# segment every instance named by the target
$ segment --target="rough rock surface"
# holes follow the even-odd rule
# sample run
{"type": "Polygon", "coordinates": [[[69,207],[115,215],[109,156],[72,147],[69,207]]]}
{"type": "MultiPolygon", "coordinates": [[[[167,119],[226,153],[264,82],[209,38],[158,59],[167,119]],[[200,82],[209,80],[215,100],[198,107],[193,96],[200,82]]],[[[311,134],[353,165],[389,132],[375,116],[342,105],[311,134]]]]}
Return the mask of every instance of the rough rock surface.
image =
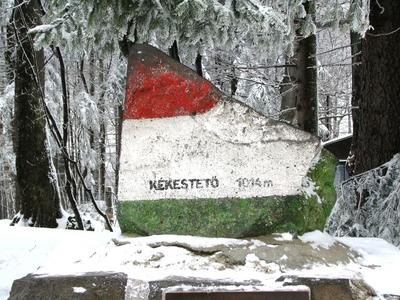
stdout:
{"type": "MultiPolygon", "coordinates": [[[[73,276],[29,275],[14,282],[9,300],[40,299],[68,300],[72,299],[91,300],[105,299],[122,300],[162,300],[164,291],[192,290],[208,292],[213,291],[241,291],[274,290],[271,286],[264,286],[256,281],[239,282],[224,280],[212,280],[205,278],[171,276],[161,280],[152,280],[146,281],[128,278],[126,274],[120,273],[103,274],[99,273],[87,273],[73,276]]],[[[361,280],[345,278],[330,278],[308,277],[282,276],[276,281],[284,286],[307,286],[311,292],[311,300],[372,300],[375,295],[374,291],[361,280]]],[[[277,285],[275,289],[279,291],[285,289],[277,285]]],[[[388,299],[396,299],[388,296],[388,299]]]]}
{"type": "Polygon", "coordinates": [[[64,275],[42,275],[30,274],[20,279],[14,281],[10,294],[9,300],[41,300],[45,299],[60,300],[69,300],[73,299],[88,300],[107,300],[111,299],[120,300],[125,299],[125,289],[127,282],[127,275],[123,273],[85,273],[87,274],[64,275]]]}
{"type": "Polygon", "coordinates": [[[362,280],[345,278],[318,278],[287,276],[283,276],[277,280],[280,281],[284,281],[286,285],[304,285],[309,287],[311,291],[311,300],[372,300],[376,295],[372,288],[367,285],[362,280]]]}
{"type": "Polygon", "coordinates": [[[271,287],[245,287],[220,287],[211,289],[199,288],[177,287],[164,290],[163,296],[163,300],[223,300],[227,299],[244,300],[264,300],[268,299],[279,300],[310,300],[310,289],[306,286],[295,286],[275,288],[271,287]]]}
{"type": "Polygon", "coordinates": [[[143,235],[164,234],[175,234],[222,237],[244,237],[262,235],[279,230],[300,232],[322,229],[336,198],[333,182],[335,173],[335,158],[322,150],[318,138],[287,124],[268,119],[245,105],[234,100],[228,99],[210,83],[191,70],[149,45],[134,45],[130,50],[125,108],[122,135],[119,180],[119,191],[118,220],[123,232],[143,235]]]}
{"type": "Polygon", "coordinates": [[[20,279],[14,281],[10,295],[9,300],[41,300],[45,299],[58,300],[161,300],[162,296],[163,290],[170,287],[184,286],[208,288],[215,287],[247,285],[261,285],[256,281],[241,282],[217,280],[202,278],[171,276],[161,280],[150,280],[146,281],[129,278],[125,273],[97,273],[93,272],[89,273],[72,275],[36,275],[30,274],[20,279]]]}
{"type": "Polygon", "coordinates": [[[173,288],[181,286],[189,287],[193,288],[194,287],[209,289],[217,288],[225,286],[260,286],[260,282],[250,280],[246,282],[237,282],[230,280],[213,280],[205,278],[171,276],[166,278],[162,280],[154,280],[144,281],[132,279],[128,280],[128,285],[127,290],[126,299],[145,300],[161,300],[164,290],[169,288],[173,288]]]}
{"type": "MultiPolygon", "coordinates": [[[[106,299],[161,300],[163,291],[168,288],[177,289],[192,289],[196,287],[209,291],[218,289],[259,290],[283,287],[285,285],[304,285],[310,288],[313,300],[352,299],[356,300],[367,299],[376,293],[363,282],[355,277],[360,269],[356,267],[361,259],[360,254],[325,233],[313,232],[302,236],[298,239],[288,234],[259,237],[251,240],[217,239],[182,236],[158,236],[133,238],[111,241],[106,245],[107,250],[99,250],[88,259],[96,262],[101,261],[104,266],[118,268],[119,273],[92,272],[88,273],[76,273],[72,275],[28,275],[15,281],[11,289],[10,299],[62,299],[106,299]],[[326,278],[338,268],[346,269],[348,265],[353,267],[353,271],[337,277],[326,278]]],[[[396,299],[394,295],[386,299],[396,299]]],[[[47,270],[46,266],[42,266],[42,270],[47,270]]],[[[89,261],[87,266],[94,266],[89,261]]],[[[85,269],[80,266],[78,271],[85,269]]]]}

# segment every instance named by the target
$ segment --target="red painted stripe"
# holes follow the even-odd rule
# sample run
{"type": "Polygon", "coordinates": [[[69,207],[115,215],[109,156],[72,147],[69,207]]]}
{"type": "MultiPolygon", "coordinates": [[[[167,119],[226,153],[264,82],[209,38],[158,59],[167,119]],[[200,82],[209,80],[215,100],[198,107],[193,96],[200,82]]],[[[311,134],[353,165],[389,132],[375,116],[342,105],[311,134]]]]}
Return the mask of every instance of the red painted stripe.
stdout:
{"type": "Polygon", "coordinates": [[[190,79],[170,70],[165,66],[160,65],[156,66],[148,66],[136,61],[128,76],[125,105],[124,119],[135,119],[158,118],[191,115],[206,112],[215,106],[219,98],[213,90],[211,83],[199,77],[199,80],[190,79]]]}

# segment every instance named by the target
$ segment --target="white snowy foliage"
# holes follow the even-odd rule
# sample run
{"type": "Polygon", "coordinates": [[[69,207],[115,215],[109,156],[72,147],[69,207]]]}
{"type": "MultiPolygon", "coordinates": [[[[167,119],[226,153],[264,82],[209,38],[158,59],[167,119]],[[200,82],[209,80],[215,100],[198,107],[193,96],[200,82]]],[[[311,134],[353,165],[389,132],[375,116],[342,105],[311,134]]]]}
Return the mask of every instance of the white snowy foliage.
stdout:
{"type": "Polygon", "coordinates": [[[13,150],[12,135],[12,122],[14,98],[14,84],[10,84],[5,89],[4,93],[0,97],[0,189],[3,198],[7,201],[14,198],[14,188],[12,178],[16,173],[15,160],[15,155],[13,150]]]}
{"type": "Polygon", "coordinates": [[[13,149],[11,123],[11,117],[13,110],[13,101],[8,101],[13,99],[14,89],[12,84],[7,87],[5,95],[0,95],[0,176],[1,210],[10,216],[10,215],[14,213],[14,207],[13,203],[15,196],[15,192],[13,179],[16,173],[15,156],[13,149]]]}
{"type": "Polygon", "coordinates": [[[317,7],[317,23],[322,25],[328,27],[343,31],[350,31],[350,29],[363,35],[365,34],[369,27],[369,14],[370,0],[354,0],[350,1],[328,0],[320,0],[316,1],[317,7]]]}
{"type": "Polygon", "coordinates": [[[244,102],[257,111],[262,113],[262,114],[272,118],[278,118],[279,114],[280,106],[280,95],[278,89],[275,88],[267,83],[268,84],[263,84],[253,85],[250,89],[246,98],[242,100],[244,102]]]}
{"type": "Polygon", "coordinates": [[[235,97],[270,116],[274,116],[280,108],[279,86],[272,82],[280,82],[282,77],[281,70],[265,70],[264,74],[237,70],[229,75],[224,69],[222,73],[215,64],[216,54],[219,50],[232,65],[242,64],[247,65],[270,65],[284,63],[284,53],[290,54],[293,50],[292,44],[298,30],[305,36],[315,33],[317,26],[327,26],[334,29],[364,31],[368,28],[368,16],[369,0],[344,1],[326,0],[316,1],[316,23],[312,16],[307,14],[302,0],[275,1],[269,0],[245,0],[237,1],[205,0],[121,0],[112,2],[104,0],[94,2],[74,0],[49,1],[44,22],[50,27],[40,27],[32,30],[47,33],[37,36],[38,44],[46,44],[61,45],[65,51],[73,51],[86,58],[91,49],[102,52],[110,52],[117,48],[118,40],[127,35],[129,40],[139,43],[150,43],[165,51],[177,40],[180,58],[184,64],[192,66],[197,53],[203,54],[205,71],[213,83],[229,94],[230,81],[229,76],[253,80],[253,82],[240,80],[235,97]],[[298,19],[303,19],[299,28],[298,19]],[[208,71],[207,67],[216,68],[208,71]]]}
{"type": "MultiPolygon", "coordinates": [[[[317,60],[318,82],[317,86],[318,90],[318,101],[320,120],[319,128],[321,131],[321,136],[323,140],[327,140],[338,137],[339,135],[348,134],[352,128],[351,109],[352,83],[351,79],[352,69],[352,57],[350,43],[350,32],[344,32],[328,29],[317,32],[317,60]]],[[[355,55],[362,55],[360,53],[355,55]]]]}
{"type": "Polygon", "coordinates": [[[41,40],[48,44],[60,44],[68,48],[78,43],[91,47],[95,45],[103,50],[115,49],[117,41],[127,34],[129,39],[140,43],[144,42],[156,44],[165,50],[176,40],[186,56],[194,55],[202,48],[211,48],[223,46],[226,50],[233,49],[236,44],[245,42],[256,45],[261,49],[271,49],[278,41],[284,41],[289,31],[287,27],[286,15],[254,0],[246,0],[234,2],[230,1],[225,2],[214,0],[151,0],[147,1],[135,0],[116,1],[112,4],[108,1],[99,1],[95,3],[84,2],[76,0],[51,1],[46,18],[48,25],[52,26],[53,30],[47,31],[52,28],[42,26],[32,30],[36,32],[46,32],[46,38],[41,40]]]}
{"type": "MultiPolygon", "coordinates": [[[[9,22],[12,12],[12,11],[14,0],[2,0],[0,3],[0,26],[5,26],[9,22]]],[[[1,35],[0,38],[2,38],[1,35]]]]}
{"type": "Polygon", "coordinates": [[[370,0],[354,0],[351,5],[351,9],[349,10],[348,17],[350,21],[350,26],[354,31],[358,32],[364,36],[366,31],[370,28],[369,21],[369,14],[370,0]]]}
{"type": "MultiPolygon", "coordinates": [[[[14,113],[14,83],[8,85],[5,89],[3,94],[0,94],[0,171],[3,172],[6,166],[11,172],[11,173],[15,174],[15,157],[12,146],[12,117],[14,113]]],[[[2,173],[0,176],[0,180],[3,175],[6,176],[9,174],[2,173]]]]}
{"type": "MultiPolygon", "coordinates": [[[[323,0],[316,1],[317,9],[316,22],[305,11],[302,0],[149,0],[86,1],[74,0],[44,0],[46,14],[42,19],[44,24],[30,30],[36,41],[36,47],[60,46],[66,66],[70,109],[70,122],[76,145],[70,150],[79,160],[83,170],[87,170],[86,182],[91,186],[96,182],[99,156],[90,140],[92,131],[98,137],[101,122],[105,121],[108,130],[112,132],[117,118],[113,109],[123,101],[126,72],[126,59],[119,57],[118,41],[127,34],[130,41],[150,43],[165,51],[177,40],[181,61],[191,67],[198,52],[203,56],[204,75],[228,95],[231,91],[231,78],[239,78],[235,98],[271,117],[279,116],[280,104],[279,82],[282,78],[282,69],[257,67],[285,64],[284,56],[292,50],[291,45],[298,29],[297,18],[305,19],[300,30],[304,35],[313,34],[320,25],[343,31],[351,28],[362,33],[368,28],[368,14],[369,0],[355,0],[351,1],[323,0]],[[88,81],[95,80],[96,92],[92,96],[84,89],[79,74],[79,61],[83,60],[88,63],[92,52],[96,53],[95,72],[99,71],[98,56],[110,58],[109,70],[100,84],[97,72],[94,79],[89,78],[88,66],[84,71],[88,81]],[[101,113],[98,106],[99,96],[104,91],[105,113],[101,113]]],[[[46,102],[57,122],[58,127],[62,129],[62,98],[58,62],[49,50],[45,57],[49,60],[46,66],[46,102]]],[[[13,163],[11,142],[12,96],[10,85],[4,95],[0,95],[0,120],[9,136],[7,155],[2,148],[0,159],[6,158],[13,163]]],[[[13,0],[3,0],[0,4],[0,25],[6,25],[12,12],[13,0]]],[[[49,147],[55,158],[60,153],[55,141],[51,140],[49,147]]],[[[330,93],[333,88],[327,84],[337,82],[324,75],[327,83],[323,88],[330,93]]],[[[320,67],[318,72],[326,74],[333,70],[320,67]]],[[[107,144],[115,143],[115,139],[107,137],[107,144]]],[[[108,161],[116,162],[115,157],[107,157],[108,161]]],[[[111,145],[106,150],[111,153],[111,145]]]]}
{"type": "Polygon", "coordinates": [[[0,122],[4,127],[4,132],[10,132],[11,130],[11,124],[13,112],[14,98],[14,83],[7,85],[6,87],[3,93],[4,94],[0,94],[0,122]]]}
{"type": "Polygon", "coordinates": [[[327,223],[326,231],[337,236],[351,236],[370,237],[370,236],[383,238],[397,246],[400,246],[400,154],[396,154],[391,161],[379,167],[353,177],[343,183],[341,189],[341,195],[337,201],[335,206],[327,223]]]}

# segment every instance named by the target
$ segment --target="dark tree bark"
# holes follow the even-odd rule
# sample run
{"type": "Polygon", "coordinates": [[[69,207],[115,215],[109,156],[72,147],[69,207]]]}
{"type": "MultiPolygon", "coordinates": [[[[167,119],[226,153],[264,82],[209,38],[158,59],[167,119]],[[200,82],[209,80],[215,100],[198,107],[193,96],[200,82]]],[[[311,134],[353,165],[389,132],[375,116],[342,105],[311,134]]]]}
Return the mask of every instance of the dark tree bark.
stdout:
{"type": "MultiPolygon", "coordinates": [[[[100,116],[100,121],[99,154],[100,158],[99,167],[99,196],[100,194],[99,200],[105,200],[106,184],[106,121],[105,112],[106,114],[105,106],[105,102],[104,87],[102,91],[101,91],[98,103],[98,107],[100,116]]],[[[101,87],[104,83],[104,72],[105,72],[103,60],[100,58],[99,65],[100,72],[99,75],[99,83],[101,87]]]]}
{"type": "Polygon", "coordinates": [[[400,19],[398,13],[400,9],[400,0],[381,0],[379,1],[371,1],[370,14],[370,23],[373,28],[366,33],[366,37],[362,42],[361,87],[359,100],[358,127],[357,132],[354,136],[355,173],[359,173],[378,166],[391,159],[394,154],[400,152],[400,52],[400,19]]]}
{"type": "Polygon", "coordinates": [[[57,227],[56,219],[62,217],[56,177],[52,171],[47,147],[45,114],[43,105],[44,95],[44,74],[43,70],[44,62],[44,50],[34,51],[32,37],[27,33],[29,29],[41,24],[40,19],[42,12],[39,0],[33,0],[26,2],[22,0],[16,0],[13,16],[16,47],[15,98],[16,150],[16,162],[18,190],[17,196],[21,205],[20,212],[26,220],[31,219],[31,225],[41,227],[57,227]]]}
{"type": "Polygon", "coordinates": [[[89,94],[89,90],[86,79],[84,73],[84,61],[82,58],[80,61],[80,65],[79,70],[81,79],[86,93],[89,94]]]}
{"type": "Polygon", "coordinates": [[[180,62],[179,52],[178,47],[176,40],[172,43],[174,44],[169,48],[169,54],[171,57],[179,62],[180,62]]]}
{"type": "MultiPolygon", "coordinates": [[[[95,57],[93,51],[91,51],[89,58],[89,93],[91,97],[94,97],[95,95],[95,79],[96,81],[95,72],[95,57]]],[[[91,148],[94,150],[95,150],[95,134],[93,130],[89,129],[90,143],[91,148]]]]}
{"type": "MultiPolygon", "coordinates": [[[[316,135],[318,134],[318,113],[317,90],[316,48],[316,37],[314,34],[304,38],[301,32],[298,32],[298,41],[295,42],[295,56],[286,59],[288,67],[285,68],[285,76],[281,85],[282,102],[281,107],[282,113],[280,118],[292,123],[297,124],[301,129],[316,135]],[[295,68],[290,66],[296,64],[295,68]]],[[[303,4],[307,13],[314,17],[315,15],[315,2],[310,0],[303,4]]],[[[305,21],[300,19],[300,23],[305,21]]]]}
{"type": "MultiPolygon", "coordinates": [[[[297,124],[296,117],[296,106],[298,89],[299,87],[297,85],[299,81],[298,76],[298,71],[297,67],[285,67],[284,77],[280,84],[280,92],[282,100],[281,101],[281,112],[280,119],[288,122],[292,124],[297,124]]],[[[286,64],[296,64],[296,56],[292,57],[286,57],[286,64]]],[[[295,43],[296,51],[298,49],[295,43]]]]}
{"type": "Polygon", "coordinates": [[[202,56],[198,53],[195,60],[196,73],[200,76],[203,77],[202,59],[202,56]]]}
{"type": "Polygon", "coordinates": [[[352,109],[353,134],[352,143],[348,160],[347,164],[348,172],[350,176],[354,175],[355,163],[355,158],[354,154],[356,150],[356,146],[355,142],[358,141],[359,123],[359,107],[361,87],[361,79],[360,75],[361,67],[361,56],[360,54],[362,50],[361,43],[361,38],[359,34],[355,32],[351,31],[350,34],[351,49],[352,59],[352,97],[351,101],[352,109]]]}
{"type": "MultiPolygon", "coordinates": [[[[6,30],[6,47],[4,50],[4,55],[7,71],[7,80],[9,84],[14,81],[16,67],[15,63],[16,57],[16,47],[15,24],[13,23],[14,17],[14,13],[13,11],[10,21],[7,25],[6,30]]],[[[13,149],[16,154],[16,140],[17,139],[16,132],[17,134],[16,125],[13,118],[12,125],[12,133],[13,149]]],[[[16,196],[14,200],[14,208],[16,212],[20,211],[20,197],[16,196]]],[[[18,184],[15,177],[13,179],[14,191],[17,196],[18,192],[18,184]]]]}
{"type": "Polygon", "coordinates": [[[62,140],[63,156],[65,171],[66,178],[65,189],[69,202],[74,213],[76,221],[77,221],[78,229],[83,230],[84,228],[82,220],[78,209],[76,200],[78,195],[77,186],[75,179],[71,170],[70,163],[66,155],[69,153],[68,148],[68,140],[70,124],[69,115],[69,102],[67,90],[66,79],[66,74],[64,62],[60,49],[56,46],[55,52],[60,64],[60,74],[62,86],[63,104],[63,136],[62,140]]]}
{"type": "MultiPolygon", "coordinates": [[[[298,95],[296,104],[297,114],[297,121],[300,128],[315,135],[318,135],[318,113],[317,90],[317,80],[316,57],[316,37],[314,33],[306,38],[301,39],[299,43],[299,47],[297,55],[297,64],[299,75],[299,82],[301,87],[298,91],[298,95]]],[[[315,16],[315,5],[314,0],[310,0],[304,3],[305,9],[308,14],[315,16]]]]}
{"type": "Polygon", "coordinates": [[[332,129],[332,128],[330,115],[332,107],[332,105],[330,95],[328,95],[326,96],[325,109],[326,109],[325,116],[324,124],[328,130],[330,133],[332,129]]]}
{"type": "Polygon", "coordinates": [[[115,113],[115,119],[117,120],[115,123],[115,128],[116,134],[115,138],[116,146],[116,158],[115,179],[115,194],[118,195],[119,183],[119,173],[120,165],[121,143],[122,127],[123,113],[123,102],[121,101],[122,102],[115,106],[114,115],[115,113]]]}

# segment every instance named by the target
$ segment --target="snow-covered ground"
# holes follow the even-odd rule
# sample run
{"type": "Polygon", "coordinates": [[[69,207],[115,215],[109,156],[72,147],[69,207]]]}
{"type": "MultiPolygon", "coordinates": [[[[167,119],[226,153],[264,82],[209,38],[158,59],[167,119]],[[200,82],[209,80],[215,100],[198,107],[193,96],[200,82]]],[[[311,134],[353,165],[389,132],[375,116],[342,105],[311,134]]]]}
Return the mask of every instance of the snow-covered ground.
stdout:
{"type": "MultiPolygon", "coordinates": [[[[261,241],[179,236],[156,236],[133,238],[123,237],[117,233],[99,232],[86,232],[69,230],[21,227],[8,227],[9,221],[0,219],[0,299],[7,299],[13,280],[24,276],[29,273],[48,274],[73,274],[94,271],[121,271],[138,279],[151,280],[161,279],[169,275],[194,276],[215,279],[231,279],[235,281],[254,279],[270,284],[283,274],[281,270],[251,254],[247,256],[244,265],[227,266],[205,255],[196,255],[196,251],[214,253],[217,248],[241,247],[245,246],[251,249],[261,245],[274,248],[261,241]],[[119,241],[130,243],[117,246],[119,241]]],[[[370,238],[340,238],[338,240],[359,252],[363,257],[347,264],[331,265],[315,265],[308,269],[296,270],[284,270],[285,275],[299,274],[303,276],[346,277],[361,277],[381,294],[393,294],[400,295],[400,287],[397,276],[400,265],[400,250],[380,239],[370,238]]],[[[324,249],[334,244],[335,240],[326,234],[316,231],[302,236],[301,241],[312,244],[312,249],[324,249]]],[[[277,242],[291,242],[291,238],[287,234],[275,237],[277,242]]]]}

